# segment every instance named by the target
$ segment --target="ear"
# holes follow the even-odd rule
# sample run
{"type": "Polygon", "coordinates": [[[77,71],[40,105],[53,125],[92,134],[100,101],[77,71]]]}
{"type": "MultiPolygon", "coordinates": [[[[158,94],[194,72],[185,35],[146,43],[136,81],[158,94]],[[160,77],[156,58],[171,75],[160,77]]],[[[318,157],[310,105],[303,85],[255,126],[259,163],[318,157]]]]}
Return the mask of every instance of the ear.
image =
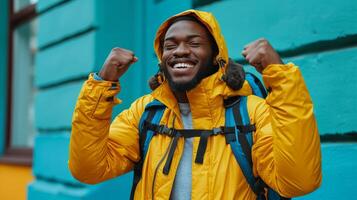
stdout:
{"type": "Polygon", "coordinates": [[[214,58],[213,61],[213,65],[216,66],[218,65],[218,62],[216,58],[214,58]]]}

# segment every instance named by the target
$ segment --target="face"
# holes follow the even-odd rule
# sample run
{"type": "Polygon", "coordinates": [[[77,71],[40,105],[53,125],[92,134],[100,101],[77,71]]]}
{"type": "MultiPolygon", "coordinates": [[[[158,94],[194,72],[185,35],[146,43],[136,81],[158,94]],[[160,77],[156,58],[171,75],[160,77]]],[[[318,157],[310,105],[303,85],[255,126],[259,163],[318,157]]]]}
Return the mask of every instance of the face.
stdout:
{"type": "Polygon", "coordinates": [[[162,63],[161,66],[166,78],[168,79],[171,89],[180,92],[187,91],[195,87],[201,80],[203,78],[211,74],[214,69],[213,64],[213,59],[214,59],[211,40],[206,29],[200,24],[196,22],[187,20],[184,20],[173,23],[168,29],[164,38],[163,45],[162,63]]]}

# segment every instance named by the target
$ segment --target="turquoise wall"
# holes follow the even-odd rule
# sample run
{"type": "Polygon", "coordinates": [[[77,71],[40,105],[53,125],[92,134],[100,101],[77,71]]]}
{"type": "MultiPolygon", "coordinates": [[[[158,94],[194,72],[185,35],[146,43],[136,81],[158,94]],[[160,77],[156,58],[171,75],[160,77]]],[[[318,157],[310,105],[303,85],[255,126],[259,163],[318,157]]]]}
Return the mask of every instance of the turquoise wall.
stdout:
{"type": "Polygon", "coordinates": [[[8,8],[8,5],[7,1],[0,1],[0,56],[0,110],[0,156],[4,153],[5,147],[4,145],[5,141],[5,123],[6,115],[7,89],[7,58],[8,52],[7,54],[8,28],[8,10],[5,8],[8,8]]]}
{"type": "MultiPolygon", "coordinates": [[[[127,8],[134,5],[132,1],[111,1],[111,5],[99,0],[74,0],[68,1],[54,0],[50,1],[40,0],[37,5],[37,10],[41,13],[38,17],[39,21],[38,42],[39,50],[36,56],[35,83],[38,88],[35,103],[35,121],[38,132],[35,141],[33,170],[36,180],[28,186],[28,199],[38,200],[43,199],[100,199],[104,196],[108,199],[117,199],[119,195],[125,199],[129,198],[127,191],[130,191],[131,185],[126,182],[132,178],[130,174],[93,186],[80,183],[72,177],[67,167],[68,151],[72,114],[77,96],[83,82],[88,76],[90,72],[96,71],[100,68],[111,48],[118,46],[134,47],[133,39],[131,34],[123,33],[122,29],[134,32],[135,26],[130,22],[118,20],[126,16],[135,16],[127,8]]],[[[126,105],[138,95],[134,93],[129,95],[126,105]]],[[[131,84],[140,86],[138,81],[129,80],[131,84]]],[[[136,74],[141,66],[137,66],[136,74]]]]}
{"type": "MultiPolygon", "coordinates": [[[[321,1],[312,1],[278,0],[264,1],[255,0],[247,1],[224,0],[197,8],[199,9],[212,12],[217,17],[228,45],[230,56],[238,61],[243,62],[243,58],[240,53],[244,45],[258,38],[263,37],[267,38],[276,49],[280,52],[285,62],[293,62],[300,67],[306,83],[314,102],[314,109],[318,124],[319,131],[323,141],[331,134],[338,134],[340,139],[346,139],[348,133],[354,133],[352,139],[356,142],[357,130],[357,86],[356,82],[357,70],[357,3],[353,0],[341,1],[337,0],[321,1]]],[[[296,199],[352,199],[357,174],[354,172],[357,167],[356,153],[357,149],[357,143],[351,141],[351,143],[330,143],[326,142],[322,144],[322,155],[323,179],[321,187],[313,193],[296,199]]],[[[245,65],[245,70],[254,71],[251,66],[245,65]]]]}
{"type": "MultiPolygon", "coordinates": [[[[90,72],[98,71],[111,49],[116,46],[132,50],[139,59],[129,70],[121,80],[123,91],[118,95],[124,102],[115,108],[115,114],[129,106],[132,101],[149,90],[147,83],[148,78],[157,72],[157,60],[154,54],[153,41],[157,28],[164,19],[178,12],[191,8],[192,0],[183,0],[178,3],[174,0],[149,1],[131,0],[38,0],[37,9],[39,11],[38,52],[36,56],[35,83],[38,88],[35,99],[35,124],[38,132],[35,140],[33,172],[36,178],[28,187],[28,200],[53,199],[65,200],[92,199],[128,199],[130,192],[132,173],[92,186],[80,183],[72,177],[67,167],[68,151],[72,113],[81,85],[90,72]]],[[[238,61],[244,61],[240,54],[243,45],[260,37],[266,37],[282,54],[286,62],[293,62],[300,66],[315,105],[315,110],[321,135],[338,133],[343,137],[345,133],[357,131],[357,87],[355,83],[357,56],[357,3],[353,0],[340,1],[336,0],[298,1],[291,0],[251,1],[242,1],[224,0],[201,6],[197,9],[213,12],[220,24],[228,45],[230,56],[238,61]]],[[[357,166],[355,156],[357,152],[357,143],[322,144],[323,162],[323,183],[319,190],[300,199],[347,199],[351,196],[357,175],[354,170],[357,166]]],[[[6,92],[6,77],[7,11],[7,1],[0,1],[0,155],[3,151],[6,92]]],[[[247,64],[245,69],[252,70],[247,64]]]]}
{"type": "Polygon", "coordinates": [[[320,1],[306,1],[284,0],[261,1],[257,0],[241,1],[225,0],[198,8],[203,10],[213,12],[219,22],[227,43],[230,56],[238,61],[243,59],[240,53],[244,45],[258,38],[263,37],[268,39],[274,47],[284,55],[284,62],[295,62],[301,69],[315,105],[315,111],[321,135],[357,131],[357,85],[354,80],[357,73],[356,63],[357,25],[357,3],[352,0],[342,2],[338,0],[320,1]],[[314,9],[313,13],[310,8],[314,9]]]}

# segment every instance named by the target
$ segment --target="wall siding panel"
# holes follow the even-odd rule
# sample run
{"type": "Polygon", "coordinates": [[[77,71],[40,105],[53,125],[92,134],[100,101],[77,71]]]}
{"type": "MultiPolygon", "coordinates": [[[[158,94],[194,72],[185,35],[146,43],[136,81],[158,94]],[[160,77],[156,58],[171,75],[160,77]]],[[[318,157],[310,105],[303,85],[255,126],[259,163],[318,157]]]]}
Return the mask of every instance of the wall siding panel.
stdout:
{"type": "Polygon", "coordinates": [[[131,187],[132,172],[124,175],[119,179],[117,178],[95,185],[87,185],[83,187],[73,187],[70,185],[66,185],[56,182],[50,182],[39,179],[32,183],[28,187],[28,200],[92,200],[99,200],[103,199],[108,200],[129,199],[130,195],[131,187]]]}
{"type": "Polygon", "coordinates": [[[68,157],[70,132],[66,132],[58,133],[40,134],[36,135],[35,142],[34,157],[33,172],[36,177],[40,177],[43,179],[51,180],[53,181],[67,183],[83,187],[83,185],[73,178],[69,170],[68,165],[68,157]]]}
{"type": "Polygon", "coordinates": [[[355,172],[357,167],[357,162],[355,162],[355,157],[357,153],[357,143],[329,143],[327,144],[323,144],[321,148],[322,150],[323,181],[319,189],[312,193],[302,197],[293,199],[300,200],[317,200],[322,199],[326,200],[343,199],[354,199],[355,180],[357,179],[357,173],[355,172]]]}
{"type": "Polygon", "coordinates": [[[197,8],[203,10],[213,12],[219,22],[229,48],[230,55],[234,58],[242,58],[241,53],[243,46],[256,39],[263,37],[267,38],[277,49],[282,50],[292,49],[305,44],[325,40],[333,40],[337,38],[355,34],[357,33],[357,3],[353,0],[347,0],[342,2],[339,0],[330,0],[327,4],[324,0],[311,1],[279,0],[261,1],[257,0],[247,1],[241,1],[227,0],[197,8]]]}
{"type": "Polygon", "coordinates": [[[36,127],[40,129],[56,129],[69,128],[71,125],[72,114],[74,110],[75,104],[81,88],[83,82],[76,82],[53,88],[47,90],[39,91],[36,96],[35,103],[35,119],[36,127]]]}
{"type": "Polygon", "coordinates": [[[95,27],[95,0],[73,0],[69,2],[57,7],[54,9],[39,16],[39,24],[38,39],[38,43],[39,49],[54,42],[57,42],[63,39],[82,31],[95,27]]]}
{"type": "Polygon", "coordinates": [[[45,86],[49,84],[55,83],[71,79],[88,75],[93,69],[95,65],[94,63],[95,51],[95,42],[96,32],[90,32],[50,48],[44,50],[39,52],[36,56],[36,68],[35,72],[36,76],[35,80],[38,87],[45,86]]]}
{"type": "Polygon", "coordinates": [[[357,131],[357,86],[356,82],[357,70],[356,66],[357,60],[357,48],[350,48],[337,51],[325,52],[303,56],[296,58],[286,59],[292,61],[299,66],[301,70],[314,103],[314,107],[320,134],[331,133],[344,133],[353,131],[357,131]]]}
{"type": "Polygon", "coordinates": [[[36,6],[36,8],[38,12],[42,12],[47,9],[57,5],[60,3],[67,1],[69,0],[39,0],[36,6]]]}

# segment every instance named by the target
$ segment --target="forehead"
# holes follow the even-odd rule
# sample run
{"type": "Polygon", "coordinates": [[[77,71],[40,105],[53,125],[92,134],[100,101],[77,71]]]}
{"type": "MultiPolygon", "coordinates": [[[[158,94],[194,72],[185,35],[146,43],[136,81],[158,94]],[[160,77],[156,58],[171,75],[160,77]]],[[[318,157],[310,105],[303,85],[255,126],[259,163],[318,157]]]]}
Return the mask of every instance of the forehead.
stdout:
{"type": "Polygon", "coordinates": [[[205,39],[208,39],[208,33],[205,27],[201,24],[197,22],[189,20],[182,20],[174,23],[169,27],[165,35],[165,38],[163,39],[174,38],[186,37],[189,36],[196,35],[205,39]]]}

